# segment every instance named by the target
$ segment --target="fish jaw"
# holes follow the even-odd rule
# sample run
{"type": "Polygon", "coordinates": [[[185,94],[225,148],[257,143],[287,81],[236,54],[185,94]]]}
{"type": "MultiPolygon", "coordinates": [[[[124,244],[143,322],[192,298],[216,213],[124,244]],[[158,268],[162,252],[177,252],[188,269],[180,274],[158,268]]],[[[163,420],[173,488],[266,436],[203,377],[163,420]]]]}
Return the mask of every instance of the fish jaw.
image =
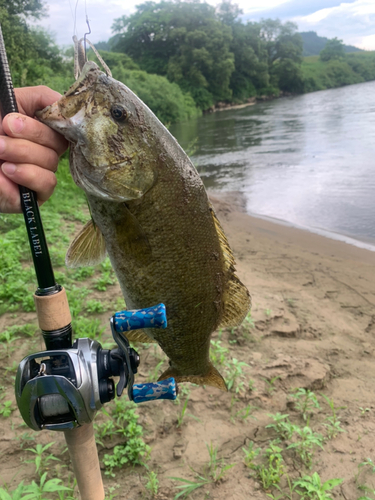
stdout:
{"type": "Polygon", "coordinates": [[[101,72],[95,63],[90,61],[85,64],[80,77],[60,100],[37,113],[37,117],[43,122],[66,137],[74,147],[71,164],[71,170],[75,181],[88,194],[108,200],[117,201],[127,201],[141,198],[154,184],[156,180],[155,164],[149,161],[151,146],[148,134],[144,132],[144,123],[142,119],[142,110],[146,106],[124,85],[101,72]],[[123,109],[126,119],[117,120],[113,109],[123,109]]]}

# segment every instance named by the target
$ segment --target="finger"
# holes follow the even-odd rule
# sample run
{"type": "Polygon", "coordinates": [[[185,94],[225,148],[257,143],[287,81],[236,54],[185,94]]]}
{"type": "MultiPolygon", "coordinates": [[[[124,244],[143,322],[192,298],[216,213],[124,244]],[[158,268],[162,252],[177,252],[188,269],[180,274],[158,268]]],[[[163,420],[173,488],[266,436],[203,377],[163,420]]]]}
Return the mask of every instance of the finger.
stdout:
{"type": "Polygon", "coordinates": [[[15,93],[18,106],[20,112],[29,116],[34,117],[36,111],[42,109],[51,104],[55,102],[61,98],[62,95],[46,86],[36,86],[34,87],[28,87],[15,89],[15,93]]]}
{"type": "Polygon", "coordinates": [[[0,169],[0,213],[21,213],[20,197],[20,193],[18,185],[17,185],[4,175],[0,169]]]}
{"type": "Polygon", "coordinates": [[[30,163],[55,172],[57,169],[59,159],[57,153],[52,149],[31,142],[23,139],[18,139],[6,137],[0,137],[0,158],[1,160],[13,163],[30,163]]]}
{"type": "Polygon", "coordinates": [[[36,192],[37,194],[38,201],[42,202],[47,200],[52,194],[56,186],[57,181],[54,173],[33,164],[17,164],[3,163],[1,167],[2,172],[6,178],[16,184],[23,186],[36,192]]]}
{"type": "Polygon", "coordinates": [[[6,135],[16,138],[22,138],[47,147],[56,151],[59,156],[67,149],[68,143],[63,136],[54,131],[49,127],[34,119],[21,114],[11,113],[6,116],[3,121],[3,128],[6,135]]]}

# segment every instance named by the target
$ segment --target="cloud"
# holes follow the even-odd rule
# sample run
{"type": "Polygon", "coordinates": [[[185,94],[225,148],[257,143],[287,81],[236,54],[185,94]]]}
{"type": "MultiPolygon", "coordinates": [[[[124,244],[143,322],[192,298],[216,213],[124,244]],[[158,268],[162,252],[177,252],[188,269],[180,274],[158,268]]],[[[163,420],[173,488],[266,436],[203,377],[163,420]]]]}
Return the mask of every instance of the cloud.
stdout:
{"type": "MultiPolygon", "coordinates": [[[[87,13],[89,20],[92,33],[89,38],[93,43],[108,40],[112,35],[111,27],[114,19],[126,14],[129,15],[134,9],[133,2],[125,2],[122,0],[91,0],[87,2],[87,13]]],[[[71,45],[74,32],[74,17],[76,0],[71,0],[68,2],[60,0],[48,0],[47,4],[48,8],[48,17],[35,23],[42,26],[53,34],[58,45],[71,45]]],[[[87,31],[85,2],[81,1],[78,4],[76,14],[76,31],[79,38],[83,36],[87,31]]]]}
{"type": "Polygon", "coordinates": [[[371,0],[358,0],[353,3],[343,3],[336,7],[322,10],[316,13],[306,16],[297,17],[293,19],[298,25],[300,31],[315,31],[321,36],[326,36],[330,38],[337,36],[338,38],[343,39],[344,43],[371,50],[375,50],[375,3],[371,0]]]}
{"type": "MultiPolygon", "coordinates": [[[[290,19],[299,16],[306,16],[327,8],[332,8],[342,5],[342,0],[289,0],[272,8],[262,9],[257,8],[249,9],[244,9],[246,13],[244,17],[248,19],[253,18],[258,18],[256,19],[271,17],[271,18],[290,19]]],[[[353,3],[357,0],[346,0],[347,3],[353,3]]]]}

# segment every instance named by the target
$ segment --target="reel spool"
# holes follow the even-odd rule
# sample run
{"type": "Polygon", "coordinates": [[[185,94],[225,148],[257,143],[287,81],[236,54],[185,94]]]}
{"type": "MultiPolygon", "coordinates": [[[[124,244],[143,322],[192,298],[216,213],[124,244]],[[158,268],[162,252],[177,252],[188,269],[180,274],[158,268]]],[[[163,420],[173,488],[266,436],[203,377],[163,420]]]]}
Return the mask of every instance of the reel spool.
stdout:
{"type": "Polygon", "coordinates": [[[139,355],[129,344],[128,340],[121,332],[144,328],[166,328],[167,324],[164,305],[160,304],[154,307],[138,310],[117,312],[110,320],[113,338],[119,347],[110,350],[104,349],[97,341],[87,338],[77,339],[69,349],[44,351],[27,356],[21,362],[17,371],[15,392],[18,406],[25,423],[34,430],[62,430],[71,429],[92,421],[97,411],[105,404],[115,398],[115,384],[113,376],[119,377],[116,389],[117,398],[121,396],[126,387],[129,399],[137,403],[159,399],[177,399],[177,387],[174,379],[170,378],[159,382],[142,384],[134,384],[134,376],[140,361],[139,355]]]}

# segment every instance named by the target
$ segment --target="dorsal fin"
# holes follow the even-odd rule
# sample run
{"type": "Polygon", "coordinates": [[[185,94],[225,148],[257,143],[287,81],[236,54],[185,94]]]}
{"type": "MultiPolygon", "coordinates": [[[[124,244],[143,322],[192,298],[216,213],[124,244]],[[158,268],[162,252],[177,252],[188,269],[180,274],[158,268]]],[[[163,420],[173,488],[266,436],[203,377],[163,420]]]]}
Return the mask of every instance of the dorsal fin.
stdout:
{"type": "Polygon", "coordinates": [[[235,273],[235,260],[231,249],[221,224],[218,219],[212,206],[210,208],[224,258],[224,265],[228,280],[224,294],[224,298],[223,302],[224,308],[223,314],[220,323],[219,328],[228,327],[228,326],[232,327],[240,325],[245,318],[249,311],[251,306],[251,298],[247,289],[240,280],[235,273]]]}
{"type": "Polygon", "coordinates": [[[74,268],[86,266],[92,266],[101,262],[106,257],[106,248],[104,238],[100,230],[94,223],[91,218],[85,225],[70,245],[66,255],[66,259],[65,260],[67,267],[74,268]]]}

